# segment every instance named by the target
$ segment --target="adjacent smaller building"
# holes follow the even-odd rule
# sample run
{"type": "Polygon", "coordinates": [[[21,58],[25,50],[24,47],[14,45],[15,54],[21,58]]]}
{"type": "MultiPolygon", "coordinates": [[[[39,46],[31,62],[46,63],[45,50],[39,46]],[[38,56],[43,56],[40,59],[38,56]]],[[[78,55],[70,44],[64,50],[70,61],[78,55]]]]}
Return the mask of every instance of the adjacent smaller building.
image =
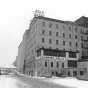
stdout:
{"type": "Polygon", "coordinates": [[[78,61],[78,66],[77,70],[78,74],[77,72],[77,78],[79,79],[88,80],[88,59],[82,59],[78,61]]]}

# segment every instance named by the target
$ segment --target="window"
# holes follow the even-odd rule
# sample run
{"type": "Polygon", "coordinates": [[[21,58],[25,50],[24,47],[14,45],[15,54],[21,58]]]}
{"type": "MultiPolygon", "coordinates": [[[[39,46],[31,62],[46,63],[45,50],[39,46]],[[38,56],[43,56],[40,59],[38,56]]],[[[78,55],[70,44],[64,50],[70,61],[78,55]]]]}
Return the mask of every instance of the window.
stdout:
{"type": "Polygon", "coordinates": [[[69,52],[69,57],[72,58],[76,58],[76,52],[69,52]]]}
{"type": "Polygon", "coordinates": [[[51,67],[53,67],[53,62],[51,62],[51,67]]]}
{"type": "Polygon", "coordinates": [[[58,29],[58,24],[56,24],[56,29],[58,29]]]}
{"type": "Polygon", "coordinates": [[[63,41],[63,45],[65,46],[65,41],[63,41]]]}
{"type": "Polygon", "coordinates": [[[65,34],[63,32],[63,38],[65,38],[65,34]]]}
{"type": "Polygon", "coordinates": [[[75,35],[75,39],[77,39],[77,35],[75,35]]]}
{"type": "Polygon", "coordinates": [[[64,51],[59,51],[57,54],[58,57],[66,57],[66,52],[64,51]]]}
{"type": "Polygon", "coordinates": [[[81,36],[81,40],[83,40],[83,36],[81,36]]]}
{"type": "Polygon", "coordinates": [[[45,62],[45,67],[47,67],[47,62],[45,62]]]}
{"type": "Polygon", "coordinates": [[[56,40],[56,44],[58,45],[58,40],[56,40]]]}
{"type": "Polygon", "coordinates": [[[69,42],[69,46],[73,45],[71,44],[73,43],[69,42]]]}
{"type": "Polygon", "coordinates": [[[53,32],[49,31],[49,35],[52,35],[52,33],[53,32]]]}
{"type": "Polygon", "coordinates": [[[77,27],[75,27],[75,31],[77,32],[77,27]]]}
{"type": "Polygon", "coordinates": [[[83,48],[83,43],[81,43],[81,47],[83,48]]]}
{"type": "Polygon", "coordinates": [[[45,49],[44,51],[44,55],[47,56],[53,56],[62,57],[66,57],[66,52],[65,51],[61,51],[50,49],[45,49]]]}
{"type": "Polygon", "coordinates": [[[42,22],[42,26],[45,27],[45,22],[42,22]]]}
{"type": "Polygon", "coordinates": [[[73,76],[77,76],[77,71],[73,71],[73,76]]]}
{"type": "Polygon", "coordinates": [[[45,41],[43,37],[42,39],[42,43],[46,42],[45,41]]]}
{"type": "Polygon", "coordinates": [[[76,46],[77,48],[78,44],[76,41],[76,46]]]}
{"type": "Polygon", "coordinates": [[[58,72],[56,72],[56,76],[58,76],[58,72]]]}
{"type": "Polygon", "coordinates": [[[62,63],[62,68],[64,68],[64,63],[62,63]]]}
{"type": "Polygon", "coordinates": [[[45,30],[42,30],[42,34],[45,34],[45,30]]]}
{"type": "Polygon", "coordinates": [[[71,31],[71,27],[69,25],[69,31],[71,31]]]}
{"type": "Polygon", "coordinates": [[[52,75],[54,75],[54,72],[52,72],[52,75]]]}
{"type": "Polygon", "coordinates": [[[37,57],[41,55],[41,51],[39,50],[37,50],[37,57]]]}
{"type": "Polygon", "coordinates": [[[84,72],[82,71],[80,71],[80,75],[84,75],[84,72]]]}
{"type": "Polygon", "coordinates": [[[56,32],[56,36],[58,36],[58,32],[56,32]]]}
{"type": "Polygon", "coordinates": [[[59,63],[58,61],[56,67],[58,68],[59,67],[59,63]]]}
{"type": "Polygon", "coordinates": [[[53,27],[52,26],[52,23],[49,23],[49,28],[53,27]]]}
{"type": "Polygon", "coordinates": [[[52,42],[52,40],[50,38],[49,41],[50,45],[52,42]]]}
{"type": "Polygon", "coordinates": [[[68,76],[70,76],[70,71],[68,71],[68,76]]]}
{"type": "Polygon", "coordinates": [[[69,34],[69,38],[71,38],[71,34],[69,34]]]}
{"type": "Polygon", "coordinates": [[[71,67],[76,68],[77,66],[77,61],[73,60],[68,60],[68,67],[71,67]]]}

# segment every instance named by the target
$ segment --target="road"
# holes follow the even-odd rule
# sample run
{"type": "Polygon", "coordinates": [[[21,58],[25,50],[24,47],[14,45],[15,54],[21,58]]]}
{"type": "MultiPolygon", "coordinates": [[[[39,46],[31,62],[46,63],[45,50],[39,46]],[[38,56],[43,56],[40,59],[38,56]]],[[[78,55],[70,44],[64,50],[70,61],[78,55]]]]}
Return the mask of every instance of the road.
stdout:
{"type": "Polygon", "coordinates": [[[51,83],[47,82],[46,79],[42,78],[43,79],[38,78],[34,78],[23,76],[0,76],[0,88],[70,88],[68,87],[63,86],[59,85],[58,85],[51,83]]]}

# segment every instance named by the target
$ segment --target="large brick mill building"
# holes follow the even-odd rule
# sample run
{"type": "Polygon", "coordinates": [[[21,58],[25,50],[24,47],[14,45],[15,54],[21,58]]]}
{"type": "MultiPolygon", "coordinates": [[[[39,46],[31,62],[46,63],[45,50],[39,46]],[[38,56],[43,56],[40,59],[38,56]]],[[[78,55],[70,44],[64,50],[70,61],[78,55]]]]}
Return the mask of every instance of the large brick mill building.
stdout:
{"type": "MultiPolygon", "coordinates": [[[[88,54],[88,50],[87,46],[88,40],[88,34],[87,36],[88,28],[85,26],[83,26],[81,21],[79,20],[78,20],[74,22],[67,21],[63,21],[55,19],[42,16],[43,15],[38,15],[35,15],[30,24],[30,25],[29,29],[25,31],[22,42],[21,43],[18,48],[18,55],[16,59],[16,65],[19,71],[25,74],[31,75],[34,76],[77,76],[78,72],[77,64],[78,60],[82,59],[83,58],[87,58],[88,54]]],[[[80,19],[83,18],[82,16],[80,19]]]]}

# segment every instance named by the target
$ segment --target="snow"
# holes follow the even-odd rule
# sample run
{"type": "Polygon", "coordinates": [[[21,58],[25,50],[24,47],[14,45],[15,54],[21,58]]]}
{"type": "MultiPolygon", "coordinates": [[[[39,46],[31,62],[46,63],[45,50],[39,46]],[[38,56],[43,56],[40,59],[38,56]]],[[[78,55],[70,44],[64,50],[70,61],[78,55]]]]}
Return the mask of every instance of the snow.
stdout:
{"type": "Polygon", "coordinates": [[[0,76],[0,88],[17,88],[15,84],[16,82],[16,80],[6,76],[0,76]]]}
{"type": "Polygon", "coordinates": [[[4,75],[3,74],[0,78],[0,88],[30,88],[32,87],[14,78],[4,75]]]}
{"type": "MultiPolygon", "coordinates": [[[[80,80],[77,79],[72,77],[62,77],[64,78],[60,77],[54,77],[50,78],[42,77],[31,77],[34,78],[40,79],[47,82],[49,82],[54,83],[59,85],[63,85],[71,88],[88,88],[88,81],[80,80]]],[[[31,78],[28,76],[28,75],[21,75],[23,76],[31,78]]]]}
{"type": "Polygon", "coordinates": [[[45,81],[53,83],[62,85],[67,86],[73,88],[88,88],[88,81],[80,80],[79,80],[75,78],[67,78],[69,77],[65,78],[58,78],[54,77],[56,78],[50,78],[45,80],[45,81]]]}

